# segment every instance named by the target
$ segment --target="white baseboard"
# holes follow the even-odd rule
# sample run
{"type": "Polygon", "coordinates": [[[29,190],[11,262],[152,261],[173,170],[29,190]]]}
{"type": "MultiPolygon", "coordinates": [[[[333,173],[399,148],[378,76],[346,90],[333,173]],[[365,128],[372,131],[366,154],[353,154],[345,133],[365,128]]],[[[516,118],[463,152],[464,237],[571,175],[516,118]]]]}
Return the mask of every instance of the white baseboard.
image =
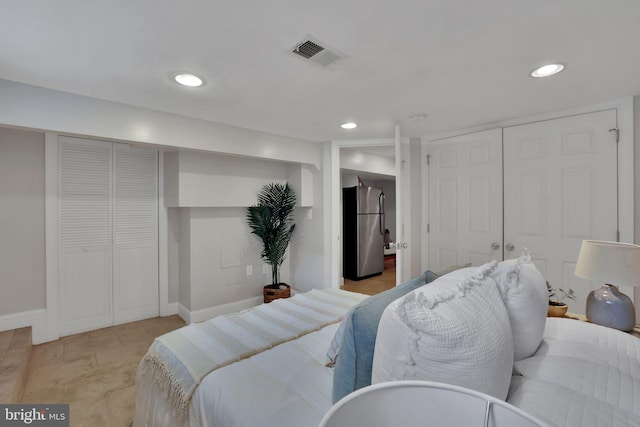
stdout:
{"type": "Polygon", "coordinates": [[[47,313],[46,309],[39,309],[35,310],[32,310],[0,316],[0,332],[10,330],[27,327],[32,327],[32,344],[39,344],[50,340],[47,335],[47,313]]]}
{"type": "Polygon", "coordinates": [[[174,315],[179,313],[179,305],[176,301],[175,303],[169,303],[164,307],[162,308],[160,312],[160,316],[163,317],[174,315]]]}
{"type": "Polygon", "coordinates": [[[177,313],[187,324],[191,323],[191,314],[190,310],[183,305],[179,303],[178,304],[177,313]]]}
{"type": "Polygon", "coordinates": [[[178,314],[188,323],[205,321],[219,315],[233,313],[261,304],[263,301],[263,296],[258,296],[230,303],[229,303],[192,311],[189,310],[180,303],[178,309],[178,314]]]}

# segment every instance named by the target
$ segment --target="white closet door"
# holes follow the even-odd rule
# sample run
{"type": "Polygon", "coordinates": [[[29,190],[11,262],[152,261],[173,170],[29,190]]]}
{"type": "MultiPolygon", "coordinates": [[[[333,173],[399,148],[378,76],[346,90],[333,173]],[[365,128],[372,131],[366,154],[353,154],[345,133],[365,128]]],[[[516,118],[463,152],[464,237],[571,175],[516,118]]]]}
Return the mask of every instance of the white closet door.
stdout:
{"type": "Polygon", "coordinates": [[[111,273],[112,269],[111,246],[111,177],[112,145],[108,143],[71,138],[61,137],[59,143],[59,289],[60,319],[59,323],[61,336],[109,326],[113,324],[111,273]]]}
{"type": "Polygon", "coordinates": [[[583,239],[617,240],[617,150],[614,132],[608,131],[617,127],[616,110],[608,110],[600,112],[569,117],[512,127],[504,129],[504,174],[505,258],[513,258],[519,255],[524,246],[531,250],[536,264],[554,288],[573,289],[578,295],[577,302],[569,302],[571,312],[583,313],[587,294],[590,289],[589,283],[574,276],[575,262],[583,239]]]}
{"type": "Polygon", "coordinates": [[[502,154],[501,150],[502,140],[501,128],[447,139],[429,145],[429,268],[434,271],[469,262],[477,266],[494,259],[502,260],[502,154]]]}
{"type": "Polygon", "coordinates": [[[113,272],[114,318],[116,324],[158,316],[159,312],[158,291],[158,165],[157,151],[131,148],[127,145],[115,143],[114,149],[113,246],[114,267],[113,272]]]}

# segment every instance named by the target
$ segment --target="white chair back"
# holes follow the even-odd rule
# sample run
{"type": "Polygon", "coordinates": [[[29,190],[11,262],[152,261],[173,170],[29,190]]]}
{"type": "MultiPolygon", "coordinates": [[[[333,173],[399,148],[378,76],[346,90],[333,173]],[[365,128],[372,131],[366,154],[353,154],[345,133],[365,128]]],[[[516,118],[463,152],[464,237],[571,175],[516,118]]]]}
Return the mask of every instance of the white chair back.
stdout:
{"type": "Polygon", "coordinates": [[[453,385],[422,381],[394,381],[370,386],[353,392],[335,404],[324,416],[319,427],[387,427],[392,426],[415,427],[467,427],[538,427],[546,425],[528,414],[510,404],[485,394],[453,385]]]}

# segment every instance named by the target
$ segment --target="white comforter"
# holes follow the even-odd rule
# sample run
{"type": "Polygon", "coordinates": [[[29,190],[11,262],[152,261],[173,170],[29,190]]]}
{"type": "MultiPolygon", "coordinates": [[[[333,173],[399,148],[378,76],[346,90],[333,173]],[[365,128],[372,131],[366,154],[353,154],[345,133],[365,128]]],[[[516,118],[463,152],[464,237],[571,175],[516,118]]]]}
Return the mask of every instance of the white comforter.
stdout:
{"type": "Polygon", "coordinates": [[[640,339],[619,331],[583,322],[567,319],[548,318],[543,341],[534,356],[515,363],[508,402],[520,408],[552,426],[640,426],[640,339]]]}

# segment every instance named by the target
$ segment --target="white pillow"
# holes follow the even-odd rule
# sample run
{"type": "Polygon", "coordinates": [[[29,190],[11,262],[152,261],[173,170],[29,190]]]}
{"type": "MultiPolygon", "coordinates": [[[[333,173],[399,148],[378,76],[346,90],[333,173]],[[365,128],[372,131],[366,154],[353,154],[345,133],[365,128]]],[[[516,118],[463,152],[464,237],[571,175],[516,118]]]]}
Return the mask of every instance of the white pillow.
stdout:
{"type": "Polygon", "coordinates": [[[495,261],[480,267],[459,270],[437,279],[428,286],[422,287],[393,302],[386,309],[379,324],[373,362],[372,384],[397,380],[423,380],[441,382],[460,386],[483,392],[504,400],[507,394],[511,378],[513,362],[513,340],[507,312],[491,274],[498,265],[495,261]]]}
{"type": "Polygon", "coordinates": [[[529,251],[525,249],[519,259],[501,261],[492,276],[496,282],[509,316],[513,335],[514,349],[514,360],[518,361],[533,355],[541,343],[546,321],[548,302],[548,294],[545,279],[532,262],[529,251]]]}

